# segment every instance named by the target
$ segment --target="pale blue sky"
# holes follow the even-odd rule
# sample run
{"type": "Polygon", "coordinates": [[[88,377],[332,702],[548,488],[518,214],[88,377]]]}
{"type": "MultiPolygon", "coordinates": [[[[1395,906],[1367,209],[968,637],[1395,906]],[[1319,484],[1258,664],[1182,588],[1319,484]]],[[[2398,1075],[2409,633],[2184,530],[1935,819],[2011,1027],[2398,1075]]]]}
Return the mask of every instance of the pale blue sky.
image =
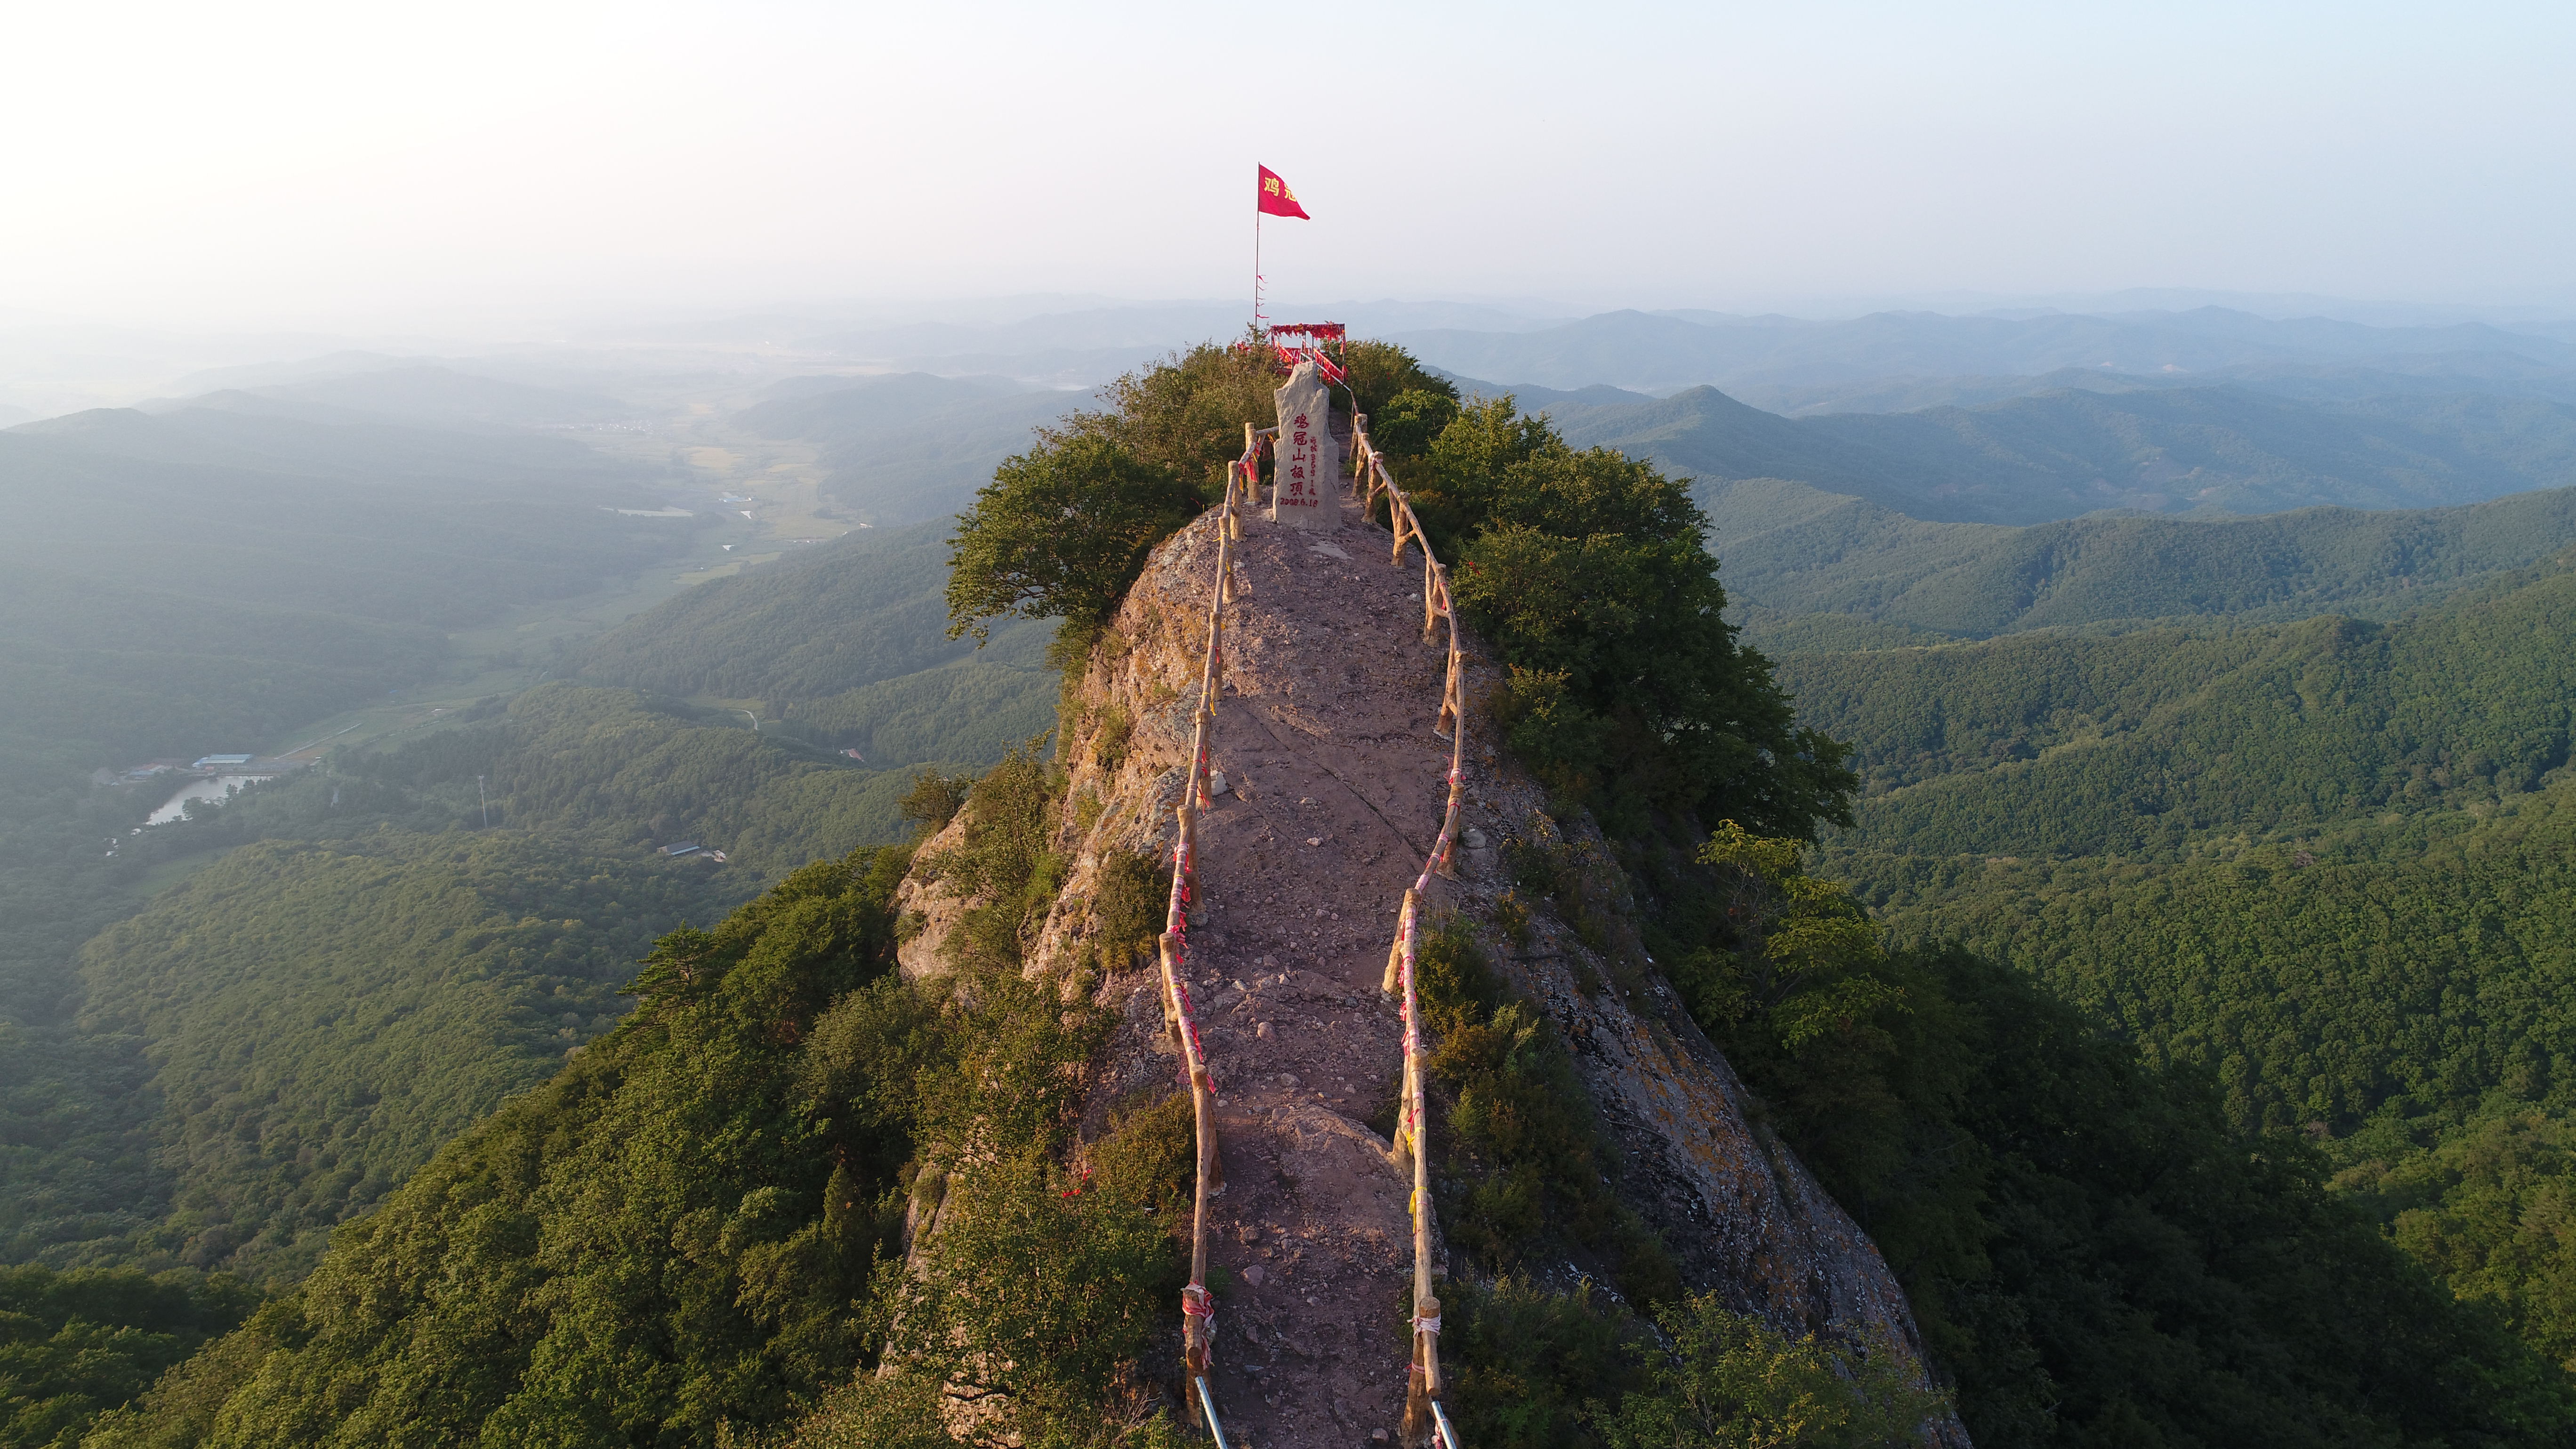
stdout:
{"type": "Polygon", "coordinates": [[[0,23],[13,59],[0,99],[0,306],[132,320],[354,326],[448,317],[1053,291],[1156,297],[1234,295],[1248,272],[1254,162],[1283,171],[1317,217],[1269,227],[1273,287],[1299,296],[1524,296],[1595,305],[1773,307],[1824,297],[1958,290],[2022,294],[2161,285],[2457,301],[2576,300],[2576,7],[2327,5],[1275,5],[669,4],[12,6],[0,23]]]}

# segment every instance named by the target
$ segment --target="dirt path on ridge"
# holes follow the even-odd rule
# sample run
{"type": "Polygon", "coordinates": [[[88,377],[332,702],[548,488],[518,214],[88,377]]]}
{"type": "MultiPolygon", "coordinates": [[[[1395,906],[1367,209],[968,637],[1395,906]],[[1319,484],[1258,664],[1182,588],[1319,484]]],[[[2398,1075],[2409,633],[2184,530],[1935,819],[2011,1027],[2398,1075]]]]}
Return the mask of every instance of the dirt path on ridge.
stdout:
{"type": "MultiPolygon", "coordinates": [[[[1450,744],[1433,732],[1443,683],[1446,628],[1424,645],[1419,552],[1391,567],[1388,536],[1345,505],[1343,529],[1305,532],[1248,517],[1226,629],[1226,688],[1218,711],[1210,762],[1230,786],[1200,818],[1201,915],[1193,930],[1193,985],[1221,1098],[1219,1121],[1227,1190],[1213,1205],[1210,1259],[1233,1279],[1219,1310],[1218,1382],[1229,1439],[1256,1449],[1364,1445],[1381,1429],[1393,1440],[1404,1401],[1411,1277],[1410,1182],[1387,1160],[1388,1143],[1365,1123],[1385,1111],[1401,1069],[1401,1021],[1380,987],[1400,904],[1441,824],[1450,744]]],[[[1201,589],[1213,574],[1213,537],[1199,560],[1174,572],[1201,589]]],[[[1465,818],[1491,832],[1498,822],[1472,807],[1465,818]]],[[[1481,774],[1471,739],[1470,794],[1481,774]]]]}

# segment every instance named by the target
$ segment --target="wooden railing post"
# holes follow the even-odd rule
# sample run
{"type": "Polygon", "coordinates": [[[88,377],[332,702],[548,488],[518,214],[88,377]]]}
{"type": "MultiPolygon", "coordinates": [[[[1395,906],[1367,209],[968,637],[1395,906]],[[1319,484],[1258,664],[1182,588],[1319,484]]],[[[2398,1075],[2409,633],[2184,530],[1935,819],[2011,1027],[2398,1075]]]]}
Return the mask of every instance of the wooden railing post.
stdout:
{"type": "Polygon", "coordinates": [[[1408,888],[1404,894],[1400,913],[1396,940],[1390,951],[1381,992],[1392,998],[1399,992],[1402,982],[1402,953],[1417,913],[1419,898],[1416,891],[1408,888]]]}

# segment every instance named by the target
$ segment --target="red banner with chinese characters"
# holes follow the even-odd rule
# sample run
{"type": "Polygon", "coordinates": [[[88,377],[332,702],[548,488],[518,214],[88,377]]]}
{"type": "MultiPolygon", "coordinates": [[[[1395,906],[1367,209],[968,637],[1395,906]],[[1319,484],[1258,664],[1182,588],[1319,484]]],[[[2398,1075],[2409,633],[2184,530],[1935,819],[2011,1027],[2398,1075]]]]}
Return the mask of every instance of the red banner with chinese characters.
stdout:
{"type": "Polygon", "coordinates": [[[1262,214],[1311,219],[1298,202],[1293,192],[1279,175],[1265,166],[1258,166],[1258,209],[1262,214]]]}

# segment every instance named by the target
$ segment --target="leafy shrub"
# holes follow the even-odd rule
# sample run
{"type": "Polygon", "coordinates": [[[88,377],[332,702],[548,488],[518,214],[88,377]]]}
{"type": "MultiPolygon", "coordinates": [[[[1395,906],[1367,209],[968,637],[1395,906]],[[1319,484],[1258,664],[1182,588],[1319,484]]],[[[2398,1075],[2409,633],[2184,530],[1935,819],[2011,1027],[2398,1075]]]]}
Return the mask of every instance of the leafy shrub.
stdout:
{"type": "MultiPolygon", "coordinates": [[[[1842,766],[1842,748],[1817,732],[1798,728],[1764,657],[1737,643],[1708,543],[1708,523],[1681,482],[1608,449],[1574,450],[1547,424],[1501,399],[1457,407],[1406,479],[1417,512],[1442,556],[1453,564],[1457,602],[1496,648],[1508,676],[1491,707],[1509,745],[1568,807],[1589,806],[1614,838],[1645,837],[1662,821],[1720,812],[1774,833],[1810,837],[1820,822],[1846,823],[1854,778],[1842,766]]],[[[1449,410],[1428,401],[1411,403],[1398,433],[1449,410]]]]}
{"type": "Polygon", "coordinates": [[[1592,1404],[1614,1400],[1640,1382],[1637,1358],[1629,1346],[1645,1329],[1625,1307],[1583,1285],[1571,1293],[1550,1292],[1506,1275],[1487,1285],[1451,1279],[1440,1286],[1445,1403],[1465,1441],[1482,1449],[1543,1449],[1599,1443],[1586,1422],[1592,1404]]]}
{"type": "Polygon", "coordinates": [[[1731,1313],[1710,1293],[1667,1306],[1654,1314],[1672,1348],[1645,1353],[1644,1384],[1601,1415],[1600,1428],[1611,1449],[1666,1449],[1677,1444],[1734,1449],[1889,1449],[1918,1442],[1924,1422],[1943,1407],[1943,1396],[1915,1386],[1913,1366],[1883,1341],[1858,1352],[1808,1336],[1794,1341],[1747,1316],[1731,1313]]]}
{"type": "Polygon", "coordinates": [[[922,859],[923,874],[941,879],[953,893],[975,902],[944,945],[953,965],[1017,970],[1035,930],[1061,887],[1064,861],[1050,846],[1060,814],[1062,781],[1038,758],[1036,742],[1017,750],[971,787],[965,804],[966,824],[959,845],[922,859]]]}
{"type": "MultiPolygon", "coordinates": [[[[1411,389],[1396,394],[1370,415],[1369,440],[1382,452],[1399,461],[1421,457],[1457,417],[1461,408],[1453,386],[1443,390],[1411,389]]],[[[1400,482],[1408,481],[1402,473],[1397,474],[1400,482]]]]}
{"type": "MultiPolygon", "coordinates": [[[[1104,390],[1108,408],[1074,413],[1042,432],[1037,447],[1004,463],[953,535],[948,600],[951,637],[970,632],[982,639],[993,617],[1064,618],[1074,651],[1058,660],[1071,663],[1116,609],[1152,547],[1221,495],[1227,464],[1242,455],[1244,425],[1272,426],[1283,369],[1268,348],[1201,344],[1120,379],[1104,390]]],[[[1345,392],[1366,412],[1403,392],[1454,397],[1454,388],[1390,343],[1352,342],[1343,351],[1350,378],[1345,392]]]]}
{"type": "Polygon", "coordinates": [[[1121,970],[1133,963],[1140,953],[1152,950],[1166,923],[1172,875],[1171,866],[1159,857],[1128,851],[1111,851],[1099,864],[1091,907],[1097,930],[1092,941],[1104,970],[1121,970]]]}
{"type": "Polygon", "coordinates": [[[1417,958],[1417,984],[1426,1024],[1438,1039],[1426,1065],[1435,1080],[1455,1095],[1445,1114],[1457,1151],[1435,1183],[1448,1236],[1492,1272],[1512,1271],[1534,1258],[1578,1244],[1602,1260],[1630,1297],[1653,1301],[1677,1291],[1677,1273],[1668,1251],[1632,1210],[1620,1203],[1606,1177],[1615,1170],[1615,1157],[1604,1149],[1567,1051],[1545,1013],[1529,1003],[1510,999],[1465,925],[1452,917],[1425,932],[1417,958]]]}
{"type": "Polygon", "coordinates": [[[1037,1143],[1004,1158],[979,1160],[952,1172],[938,1232],[929,1239],[918,1274],[889,1278],[888,1315],[894,1326],[889,1352],[912,1373],[934,1363],[961,1394],[1006,1396],[1015,1427],[1058,1442],[1113,1442],[1081,1430],[1098,1430],[1104,1389],[1132,1378],[1134,1363],[1156,1339],[1181,1285],[1182,1265],[1164,1219],[1137,1211],[1126,1190],[1081,1190],[1037,1143]]]}
{"type": "Polygon", "coordinates": [[[974,782],[973,777],[964,775],[944,775],[934,768],[923,771],[897,803],[903,819],[915,823],[923,837],[935,835],[946,827],[964,805],[974,782]]]}
{"type": "Polygon", "coordinates": [[[1146,462],[1107,437],[1076,434],[1050,439],[1004,463],[961,521],[951,543],[951,571],[946,593],[950,637],[968,633],[985,639],[993,617],[1064,618],[1078,635],[1106,623],[1139,573],[1151,548],[1184,524],[1205,501],[1169,467],[1146,462]]]}
{"type": "Polygon", "coordinates": [[[1124,709],[1113,706],[1106,711],[1093,741],[1093,761],[1104,770],[1115,772],[1123,762],[1133,733],[1133,719],[1124,709]]]}
{"type": "Polygon", "coordinates": [[[852,1382],[833,1389],[817,1410],[790,1428],[772,1436],[726,1433],[718,1438],[719,1449],[953,1449],[958,1442],[943,1427],[940,1387],[922,1373],[862,1374],[852,1382]]]}

